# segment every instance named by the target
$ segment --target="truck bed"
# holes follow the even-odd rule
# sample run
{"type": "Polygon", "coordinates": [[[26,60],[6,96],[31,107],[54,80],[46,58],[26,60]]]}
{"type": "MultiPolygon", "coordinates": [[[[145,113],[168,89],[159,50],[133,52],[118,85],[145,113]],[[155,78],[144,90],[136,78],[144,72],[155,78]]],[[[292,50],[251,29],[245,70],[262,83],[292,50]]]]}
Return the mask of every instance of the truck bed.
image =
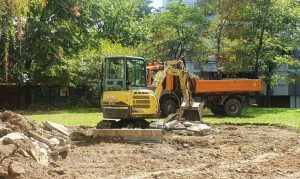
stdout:
{"type": "Polygon", "coordinates": [[[250,93],[261,92],[263,89],[262,79],[236,79],[216,80],[202,80],[196,79],[195,82],[195,93],[245,93],[250,93]]]}

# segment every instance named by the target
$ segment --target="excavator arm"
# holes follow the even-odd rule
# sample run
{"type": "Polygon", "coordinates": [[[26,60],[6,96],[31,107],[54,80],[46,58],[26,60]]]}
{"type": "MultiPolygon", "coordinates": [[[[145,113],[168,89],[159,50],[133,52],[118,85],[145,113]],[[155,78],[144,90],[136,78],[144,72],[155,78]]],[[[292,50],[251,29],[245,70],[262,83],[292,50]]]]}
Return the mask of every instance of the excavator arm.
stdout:
{"type": "Polygon", "coordinates": [[[170,74],[170,75],[178,77],[180,82],[180,88],[183,95],[183,102],[180,109],[183,111],[183,115],[180,117],[182,117],[188,120],[201,120],[202,118],[201,114],[203,106],[203,104],[196,102],[192,99],[191,86],[191,82],[190,77],[188,72],[184,70],[184,66],[177,61],[168,61],[170,62],[165,62],[163,68],[164,68],[160,73],[156,75],[155,80],[156,84],[156,88],[155,93],[159,99],[161,95],[163,90],[163,82],[166,76],[170,74]],[[179,66],[179,68],[175,68],[172,66],[179,66]]]}

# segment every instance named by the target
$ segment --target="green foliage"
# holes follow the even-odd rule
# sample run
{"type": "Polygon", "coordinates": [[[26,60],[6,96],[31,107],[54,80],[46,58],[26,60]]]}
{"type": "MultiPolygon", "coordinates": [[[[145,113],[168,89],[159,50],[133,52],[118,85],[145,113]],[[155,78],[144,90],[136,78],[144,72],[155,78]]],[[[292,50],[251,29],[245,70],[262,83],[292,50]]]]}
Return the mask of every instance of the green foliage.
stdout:
{"type": "MultiPolygon", "coordinates": [[[[140,43],[144,38],[144,33],[139,24],[143,19],[152,10],[148,6],[151,2],[147,0],[130,1],[124,0],[111,1],[107,0],[69,0],[61,1],[57,0],[45,1],[40,0],[20,1],[8,0],[4,6],[1,2],[0,9],[0,29],[2,34],[8,34],[6,28],[10,29],[9,33],[13,36],[18,35],[18,42],[13,38],[8,42],[14,42],[8,44],[9,54],[9,78],[18,83],[28,83],[67,84],[74,86],[92,81],[97,82],[99,79],[101,60],[104,56],[113,55],[136,55],[136,49],[130,46],[140,43]],[[17,4],[13,6],[17,11],[13,15],[9,10],[6,5],[13,2],[17,4]],[[16,29],[14,25],[18,19],[21,13],[22,26],[16,29]],[[21,31],[21,37],[19,40],[19,33],[15,30],[21,31]]],[[[0,57],[4,57],[4,50],[2,44],[0,46],[0,57]]]]}
{"type": "Polygon", "coordinates": [[[147,8],[151,1],[145,0],[117,0],[113,1],[109,0],[99,0],[97,4],[97,8],[99,8],[99,13],[98,17],[94,17],[96,22],[97,29],[99,37],[110,40],[114,43],[119,43],[126,46],[130,46],[139,44],[143,40],[145,35],[143,30],[140,26],[141,21],[142,21],[146,14],[148,14],[151,9],[147,8]]]}
{"type": "Polygon", "coordinates": [[[133,47],[125,47],[121,44],[115,43],[110,42],[112,41],[106,40],[102,40],[101,42],[102,50],[101,48],[101,53],[103,57],[110,56],[119,56],[123,55],[130,56],[137,56],[137,49],[133,47]]]}
{"type": "Polygon", "coordinates": [[[18,40],[21,41],[22,39],[22,30],[24,18],[26,18],[28,14],[30,11],[30,6],[38,5],[42,5],[44,6],[46,2],[45,0],[33,1],[34,0],[28,1],[11,0],[7,0],[0,3],[0,31],[1,43],[3,38],[3,48],[1,44],[0,49],[2,53],[0,53],[0,57],[2,57],[1,60],[3,57],[3,64],[4,78],[5,82],[8,82],[8,78],[9,60],[10,45],[11,41],[14,45],[16,41],[15,31],[17,31],[18,36],[18,40]],[[15,24],[17,24],[17,27],[15,27],[15,24]]]}
{"type": "MultiPolygon", "coordinates": [[[[101,60],[106,56],[125,55],[145,57],[149,59],[165,60],[176,59],[183,55],[195,61],[203,62],[207,60],[209,55],[215,56],[222,70],[234,72],[239,71],[260,71],[262,76],[270,86],[274,85],[279,78],[273,75],[273,71],[282,65],[300,66],[292,56],[292,52],[299,48],[296,41],[300,39],[299,21],[300,17],[299,2],[295,0],[251,0],[247,1],[231,0],[201,0],[199,6],[195,8],[188,8],[178,3],[171,5],[169,10],[151,13],[150,0],[63,0],[30,0],[26,1],[8,0],[0,3],[0,33],[1,37],[0,58],[4,60],[4,64],[0,68],[0,75],[19,83],[30,83],[67,84],[71,86],[94,83],[99,84],[101,60]]],[[[92,88],[96,90],[97,86],[93,85],[92,88]]]]}
{"type": "Polygon", "coordinates": [[[156,59],[165,60],[176,59],[186,53],[190,53],[191,57],[200,61],[201,58],[205,58],[204,53],[205,55],[206,46],[204,42],[204,39],[201,35],[201,29],[205,27],[207,23],[206,18],[198,9],[192,9],[180,4],[181,3],[176,3],[171,5],[170,9],[168,11],[164,11],[152,14],[145,22],[144,26],[144,30],[150,32],[146,42],[140,45],[140,53],[144,56],[151,59],[156,59]]]}

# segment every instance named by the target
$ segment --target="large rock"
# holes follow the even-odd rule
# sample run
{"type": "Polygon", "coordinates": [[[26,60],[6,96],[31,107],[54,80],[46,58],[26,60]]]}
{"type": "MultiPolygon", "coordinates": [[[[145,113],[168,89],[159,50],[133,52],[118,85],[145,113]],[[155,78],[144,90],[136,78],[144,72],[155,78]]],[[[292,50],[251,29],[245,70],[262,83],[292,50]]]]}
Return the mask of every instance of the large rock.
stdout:
{"type": "Polygon", "coordinates": [[[38,144],[38,142],[33,142],[34,147],[30,150],[30,154],[38,163],[42,165],[46,165],[47,167],[49,159],[47,151],[45,148],[41,148],[38,144]]]}
{"type": "Polygon", "coordinates": [[[209,132],[213,129],[211,127],[205,124],[195,124],[192,126],[187,128],[188,131],[199,132],[209,132]]]}
{"type": "Polygon", "coordinates": [[[12,115],[12,116],[8,118],[7,122],[11,124],[11,125],[15,125],[15,126],[19,127],[19,129],[26,132],[27,131],[33,130],[34,129],[32,125],[30,124],[32,123],[27,122],[27,119],[23,116],[19,114],[16,114],[12,115]]]}
{"type": "Polygon", "coordinates": [[[186,129],[186,127],[181,124],[180,121],[176,120],[174,120],[165,124],[166,128],[170,130],[175,130],[186,129]]]}
{"type": "Polygon", "coordinates": [[[3,166],[0,165],[0,178],[6,178],[8,175],[7,169],[6,171],[3,167],[3,166]]]}
{"type": "Polygon", "coordinates": [[[43,144],[47,144],[46,145],[51,147],[52,145],[52,143],[46,138],[40,135],[30,131],[29,130],[28,134],[31,138],[32,137],[40,142],[45,143],[43,144]]]}
{"type": "Polygon", "coordinates": [[[14,114],[13,112],[9,111],[4,111],[4,112],[0,114],[0,117],[2,121],[5,121],[14,114]]]}
{"type": "Polygon", "coordinates": [[[60,140],[54,137],[55,138],[50,138],[49,140],[52,145],[59,145],[60,144],[60,140]]]}
{"type": "Polygon", "coordinates": [[[163,122],[164,121],[153,121],[155,122],[151,122],[149,125],[150,128],[157,128],[162,129],[164,125],[163,122]]]}
{"type": "Polygon", "coordinates": [[[0,137],[0,144],[3,144],[3,140],[6,138],[7,139],[14,140],[27,139],[29,138],[22,133],[16,132],[12,132],[14,133],[10,133],[5,136],[4,135],[1,139],[0,137]]]}
{"type": "Polygon", "coordinates": [[[1,161],[5,158],[11,155],[12,155],[16,148],[15,145],[11,144],[9,145],[1,145],[0,148],[0,159],[1,161]]]}
{"type": "Polygon", "coordinates": [[[70,132],[69,129],[64,126],[60,124],[55,123],[48,121],[46,121],[42,124],[44,124],[44,126],[51,130],[55,130],[67,136],[70,136],[70,132]]]}
{"type": "Polygon", "coordinates": [[[194,125],[193,123],[189,121],[185,121],[184,123],[183,121],[183,125],[186,127],[190,127],[194,125]]]}
{"type": "Polygon", "coordinates": [[[21,163],[17,162],[15,162],[11,163],[8,167],[8,174],[11,175],[16,176],[20,175],[25,174],[25,170],[23,169],[21,163]]]}
{"type": "Polygon", "coordinates": [[[12,132],[13,132],[13,130],[9,128],[6,128],[6,125],[2,123],[0,123],[0,138],[12,132]]]}

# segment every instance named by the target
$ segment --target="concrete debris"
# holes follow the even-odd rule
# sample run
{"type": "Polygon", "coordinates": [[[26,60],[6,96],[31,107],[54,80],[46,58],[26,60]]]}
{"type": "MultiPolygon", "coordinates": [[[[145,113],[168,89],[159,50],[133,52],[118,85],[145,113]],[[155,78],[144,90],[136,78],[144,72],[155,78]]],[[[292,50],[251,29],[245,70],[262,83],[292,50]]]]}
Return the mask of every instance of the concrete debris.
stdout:
{"type": "Polygon", "coordinates": [[[178,129],[176,130],[182,129],[186,129],[186,128],[182,123],[178,123],[175,127],[174,129],[178,129]]]}
{"type": "Polygon", "coordinates": [[[45,121],[43,124],[49,129],[51,130],[55,130],[67,136],[70,136],[70,132],[69,129],[64,126],[63,125],[54,123],[49,121],[45,121]]]}
{"type": "Polygon", "coordinates": [[[16,140],[25,139],[29,138],[22,133],[16,132],[12,132],[14,133],[10,133],[5,136],[4,135],[1,139],[0,137],[0,144],[3,144],[3,140],[5,139],[16,140]]]}
{"type": "Polygon", "coordinates": [[[30,155],[23,149],[22,149],[18,152],[25,157],[30,157],[30,155]]]}
{"type": "Polygon", "coordinates": [[[68,144],[67,146],[65,146],[51,152],[50,154],[52,155],[59,154],[65,152],[69,152],[67,151],[71,148],[70,147],[68,144]]]}
{"type": "Polygon", "coordinates": [[[59,145],[60,144],[60,140],[56,138],[50,138],[49,141],[52,145],[59,145]]]}
{"type": "Polygon", "coordinates": [[[197,124],[192,126],[188,128],[187,129],[187,130],[195,132],[210,132],[212,128],[209,126],[205,124],[197,124]]]}
{"type": "Polygon", "coordinates": [[[48,139],[33,132],[29,131],[28,134],[31,138],[32,137],[37,140],[41,142],[47,144],[45,145],[52,146],[53,145],[49,139],[48,141],[48,139]]]}
{"type": "Polygon", "coordinates": [[[171,129],[169,130],[176,129],[176,127],[180,122],[177,120],[172,120],[174,121],[167,122],[165,125],[166,129],[171,129]]]}
{"type": "Polygon", "coordinates": [[[60,167],[60,165],[53,161],[51,161],[50,164],[51,166],[56,167],[60,167]]]}
{"type": "Polygon", "coordinates": [[[183,145],[184,148],[189,148],[190,147],[189,144],[185,143],[183,145]]]}
{"type": "Polygon", "coordinates": [[[46,149],[45,148],[41,148],[38,144],[39,143],[33,142],[34,148],[33,147],[30,151],[30,154],[38,163],[42,165],[46,165],[47,167],[48,163],[48,153],[46,149]]]}
{"type": "Polygon", "coordinates": [[[19,114],[14,114],[16,113],[9,112],[8,118],[4,119],[2,118],[3,121],[7,121],[9,124],[14,126],[20,129],[20,130],[25,132],[29,130],[33,130],[34,128],[31,123],[27,122],[26,118],[23,116],[19,114]]]}
{"type": "Polygon", "coordinates": [[[25,170],[21,167],[21,163],[17,162],[15,162],[11,163],[8,167],[8,174],[15,176],[16,176],[20,175],[25,174],[25,170]]]}
{"type": "Polygon", "coordinates": [[[194,125],[193,123],[189,121],[186,121],[182,123],[185,127],[190,127],[194,125]]]}
{"type": "MultiPolygon", "coordinates": [[[[31,165],[31,162],[35,162],[41,165],[48,166],[51,161],[49,157],[53,152],[59,155],[62,153],[64,154],[68,152],[70,148],[70,145],[67,145],[69,140],[70,131],[66,127],[62,125],[49,122],[45,122],[43,126],[39,125],[33,121],[19,114],[9,111],[5,111],[0,114],[0,178],[15,178],[19,176],[26,178],[26,172],[22,166],[31,165]],[[22,161],[22,163],[14,162],[16,161],[22,161]]],[[[64,173],[59,171],[58,173],[64,173]]]]}
{"type": "Polygon", "coordinates": [[[8,111],[4,111],[4,112],[0,114],[0,119],[3,121],[5,121],[9,118],[14,114],[13,112],[6,110],[8,111]]]}
{"type": "Polygon", "coordinates": [[[16,147],[14,145],[10,144],[11,145],[0,145],[1,146],[0,149],[0,159],[1,161],[8,156],[12,155],[15,150],[16,147]]]}
{"type": "Polygon", "coordinates": [[[165,126],[164,125],[163,121],[153,121],[155,122],[151,122],[149,125],[150,128],[156,128],[161,129],[165,126]]]}
{"type": "Polygon", "coordinates": [[[200,121],[196,121],[178,120],[177,115],[169,115],[169,116],[166,121],[170,121],[168,122],[163,124],[161,121],[155,121],[150,123],[150,127],[153,128],[161,128],[163,125],[163,129],[171,131],[175,133],[175,134],[189,136],[199,133],[213,132],[213,129],[209,126],[206,124],[201,123],[200,121]]]}
{"type": "Polygon", "coordinates": [[[61,168],[56,168],[52,170],[49,172],[53,172],[58,174],[61,175],[65,174],[65,170],[61,168]]]}
{"type": "Polygon", "coordinates": [[[4,169],[4,168],[0,166],[0,178],[6,178],[8,175],[8,171],[4,169]]]}
{"type": "Polygon", "coordinates": [[[171,114],[167,117],[165,118],[164,123],[167,123],[174,120],[177,120],[179,117],[177,113],[172,113],[174,114],[171,114]]]}

